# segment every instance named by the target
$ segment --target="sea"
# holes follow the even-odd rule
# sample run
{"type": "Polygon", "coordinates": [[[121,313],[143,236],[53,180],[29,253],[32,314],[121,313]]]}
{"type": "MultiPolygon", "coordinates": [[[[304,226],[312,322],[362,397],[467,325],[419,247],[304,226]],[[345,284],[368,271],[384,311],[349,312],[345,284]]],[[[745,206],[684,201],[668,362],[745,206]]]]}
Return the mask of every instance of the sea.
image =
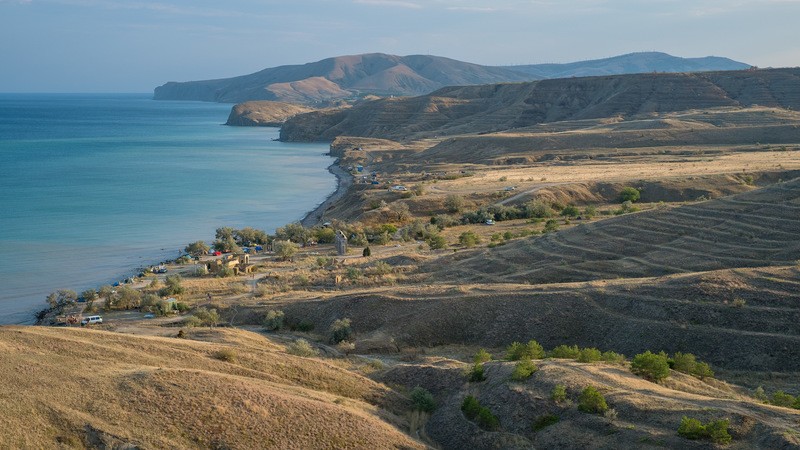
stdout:
{"type": "Polygon", "coordinates": [[[326,169],[332,162],[326,144],[303,144],[278,142],[279,129],[223,126],[232,107],[228,104],[153,100],[151,94],[0,94],[0,324],[32,324],[36,312],[44,308],[46,295],[58,289],[71,289],[77,292],[128,278],[139,268],[176,258],[185,245],[196,240],[212,241],[217,227],[254,227],[272,233],[277,227],[299,220],[335,190],[337,180],[326,169]]]}

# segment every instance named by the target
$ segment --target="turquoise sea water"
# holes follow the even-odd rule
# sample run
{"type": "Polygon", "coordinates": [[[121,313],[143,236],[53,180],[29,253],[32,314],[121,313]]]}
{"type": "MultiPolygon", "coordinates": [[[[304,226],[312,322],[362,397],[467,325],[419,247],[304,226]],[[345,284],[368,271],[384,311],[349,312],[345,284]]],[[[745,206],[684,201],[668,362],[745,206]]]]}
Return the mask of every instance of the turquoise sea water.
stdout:
{"type": "Polygon", "coordinates": [[[212,103],[155,101],[147,94],[110,95],[54,94],[0,94],[0,323],[29,323],[35,311],[44,308],[46,294],[62,287],[79,291],[122,279],[139,267],[175,257],[186,243],[201,239],[210,243],[218,226],[251,226],[271,232],[277,227],[299,219],[335,189],[335,178],[325,170],[332,162],[325,144],[289,144],[275,141],[279,130],[267,128],[243,128],[222,126],[232,106],[212,103]]]}

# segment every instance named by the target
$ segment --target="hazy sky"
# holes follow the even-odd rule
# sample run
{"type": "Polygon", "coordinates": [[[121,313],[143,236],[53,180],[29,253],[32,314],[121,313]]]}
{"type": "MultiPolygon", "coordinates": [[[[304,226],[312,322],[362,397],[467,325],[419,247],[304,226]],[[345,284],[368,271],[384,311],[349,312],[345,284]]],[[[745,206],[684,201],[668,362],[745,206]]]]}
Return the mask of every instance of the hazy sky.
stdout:
{"type": "Polygon", "coordinates": [[[433,54],[481,64],[498,65],[561,62],[600,58],[638,51],[661,51],[684,57],[717,55],[764,67],[800,66],[800,0],[497,0],[480,2],[476,0],[189,0],[0,0],[0,92],[148,92],[167,81],[183,81],[236,76],[279,65],[305,63],[336,55],[378,52],[397,54],[433,54]]]}

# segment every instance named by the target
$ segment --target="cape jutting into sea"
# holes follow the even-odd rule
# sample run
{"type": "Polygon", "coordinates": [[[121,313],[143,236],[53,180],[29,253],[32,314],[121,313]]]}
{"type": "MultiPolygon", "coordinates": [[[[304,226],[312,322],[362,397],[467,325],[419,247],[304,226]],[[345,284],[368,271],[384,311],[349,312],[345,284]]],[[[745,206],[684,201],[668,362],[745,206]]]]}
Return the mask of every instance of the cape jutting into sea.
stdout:
{"type": "Polygon", "coordinates": [[[223,126],[232,105],[208,103],[152,100],[150,94],[0,94],[0,323],[31,323],[35,312],[45,307],[46,294],[61,288],[79,291],[126,278],[138,267],[177,257],[180,249],[193,240],[212,241],[217,226],[253,227],[272,232],[277,227],[298,220],[335,189],[335,178],[325,170],[332,163],[326,144],[293,144],[277,142],[277,128],[243,128],[223,126]]]}

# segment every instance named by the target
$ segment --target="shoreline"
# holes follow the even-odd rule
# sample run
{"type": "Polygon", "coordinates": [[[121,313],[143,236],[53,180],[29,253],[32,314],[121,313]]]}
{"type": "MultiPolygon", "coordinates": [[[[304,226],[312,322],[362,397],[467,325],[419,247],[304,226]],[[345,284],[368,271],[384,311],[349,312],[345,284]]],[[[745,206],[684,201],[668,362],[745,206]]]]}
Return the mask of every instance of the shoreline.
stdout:
{"type": "Polygon", "coordinates": [[[353,177],[345,170],[339,166],[340,157],[335,160],[328,168],[328,171],[336,177],[337,181],[337,187],[325,200],[312,210],[305,215],[299,222],[303,227],[311,227],[319,224],[324,223],[324,214],[332,205],[342,199],[353,184],[353,177]]]}

